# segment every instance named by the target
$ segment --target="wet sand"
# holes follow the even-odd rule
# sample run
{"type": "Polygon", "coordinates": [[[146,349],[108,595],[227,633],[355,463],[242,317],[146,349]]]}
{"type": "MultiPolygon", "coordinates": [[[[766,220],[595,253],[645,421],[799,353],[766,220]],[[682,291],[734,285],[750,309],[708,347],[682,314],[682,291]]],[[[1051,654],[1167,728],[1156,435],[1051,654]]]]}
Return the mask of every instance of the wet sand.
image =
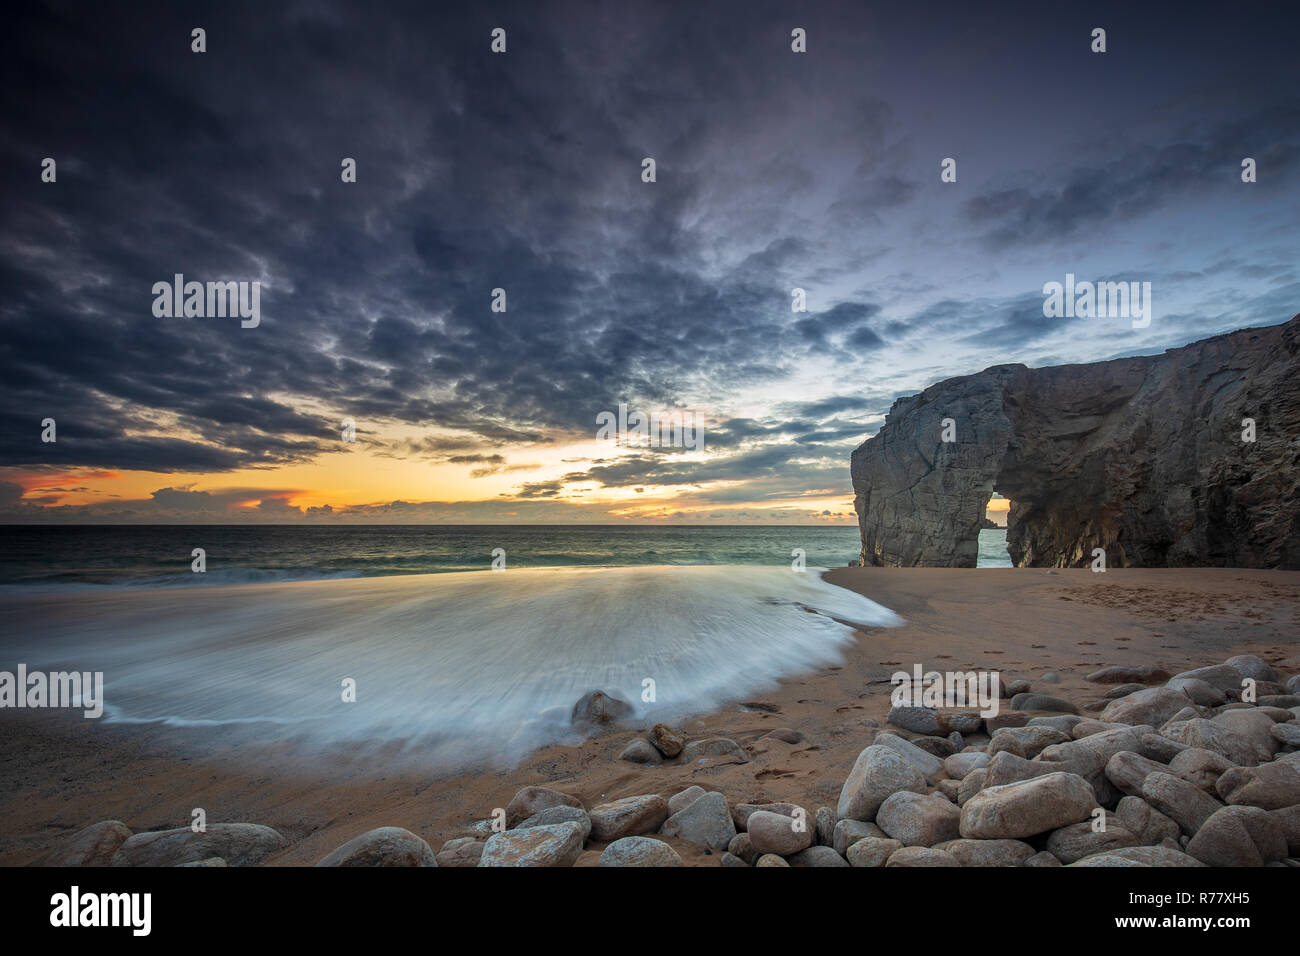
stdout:
{"type": "MultiPolygon", "coordinates": [[[[254,822],[277,828],[290,842],[267,865],[311,865],[347,840],[376,826],[402,826],[425,838],[436,852],[446,840],[471,834],[469,823],[486,818],[524,786],[542,784],[577,795],[586,806],[652,791],[669,796],[692,784],[723,792],[731,803],[791,801],[810,809],[834,804],[851,763],[873,735],[868,719],[883,723],[889,709],[890,675],[897,670],[997,670],[1006,681],[1025,677],[1035,689],[1085,705],[1109,688],[1086,683],[1084,675],[1105,665],[1158,663],[1172,673],[1250,652],[1294,672],[1300,664],[1300,572],[1215,569],[1089,570],[849,568],[829,572],[828,581],[857,591],[897,612],[908,622],[901,628],[858,631],[842,665],[823,668],[786,682],[758,701],[743,701],[685,722],[681,728],[691,737],[724,736],[736,740],[750,755],[746,764],[641,766],[618,760],[618,754],[647,727],[616,728],[575,746],[544,747],[512,770],[476,768],[449,775],[386,759],[385,754],[337,753],[327,760],[304,756],[269,727],[184,728],[103,723],[55,711],[0,711],[0,866],[37,863],[59,837],[102,819],[119,819],[136,831],[188,826],[192,809],[202,806],[209,822],[254,822]],[[788,727],[806,736],[793,746],[763,735],[788,727]],[[1058,684],[1039,680],[1049,670],[1061,676],[1058,684]]],[[[688,865],[718,865],[721,855],[669,838],[688,865]]],[[[591,844],[577,865],[594,865],[601,845],[591,844]]]]}

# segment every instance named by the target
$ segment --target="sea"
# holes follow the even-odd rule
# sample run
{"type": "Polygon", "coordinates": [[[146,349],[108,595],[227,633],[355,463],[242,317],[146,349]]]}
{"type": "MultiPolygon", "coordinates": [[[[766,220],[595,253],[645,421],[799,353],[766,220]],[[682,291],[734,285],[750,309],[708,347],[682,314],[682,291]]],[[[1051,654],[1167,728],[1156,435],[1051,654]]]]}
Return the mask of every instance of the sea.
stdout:
{"type": "Polygon", "coordinates": [[[0,671],[102,673],[105,723],[169,725],[210,745],[229,746],[251,734],[327,762],[368,758],[448,772],[471,765],[514,766],[540,746],[581,741],[583,730],[571,719],[575,702],[597,688],[628,703],[636,725],[673,724],[726,707],[745,707],[789,678],[844,663],[847,648],[861,640],[889,646],[889,632],[906,621],[868,595],[830,585],[822,575],[857,558],[859,533],[852,527],[521,527],[11,526],[0,529],[0,671]],[[206,570],[192,571],[193,550],[202,548],[206,570]]]}
{"type": "MultiPolygon", "coordinates": [[[[264,526],[260,525],[38,526],[0,526],[0,587],[59,589],[119,587],[188,587],[489,570],[496,564],[518,568],[726,565],[789,567],[800,557],[810,567],[840,568],[859,558],[859,530],[853,526],[768,527],[626,526],[264,526]],[[204,573],[194,573],[195,549],[203,549],[204,573]]],[[[1003,529],[980,530],[978,567],[1011,567],[1003,529]]]]}

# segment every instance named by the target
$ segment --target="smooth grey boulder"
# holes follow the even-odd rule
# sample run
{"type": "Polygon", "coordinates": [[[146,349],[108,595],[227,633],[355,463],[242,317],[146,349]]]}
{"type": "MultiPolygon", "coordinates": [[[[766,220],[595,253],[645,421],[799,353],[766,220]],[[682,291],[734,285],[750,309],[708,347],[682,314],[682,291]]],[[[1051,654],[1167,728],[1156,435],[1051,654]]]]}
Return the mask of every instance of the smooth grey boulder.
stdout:
{"type": "Polygon", "coordinates": [[[961,809],[959,830],[961,837],[972,839],[1022,838],[1043,833],[1090,818],[1092,809],[1097,805],[1095,791],[1083,777],[1069,772],[1055,772],[1047,775],[985,789],[971,798],[961,809]]]}
{"type": "Polygon", "coordinates": [[[919,734],[945,736],[955,731],[965,734],[978,733],[982,724],[982,718],[978,713],[961,711],[941,711],[931,707],[901,706],[896,705],[891,710],[887,718],[887,722],[903,729],[919,734]]]}
{"type": "Polygon", "coordinates": [[[594,807],[588,812],[590,820],[590,839],[601,842],[611,842],[625,837],[656,832],[669,817],[668,802],[657,793],[626,797],[594,807]]]}
{"type": "Polygon", "coordinates": [[[843,786],[836,810],[839,819],[873,820],[880,806],[890,795],[901,790],[926,793],[926,779],[916,767],[895,750],[883,745],[873,744],[860,753],[843,786]]]}
{"type": "Polygon", "coordinates": [[[873,744],[890,748],[899,754],[923,774],[927,781],[933,784],[944,775],[943,761],[906,740],[893,734],[883,733],[876,736],[873,744]]]}
{"type": "Polygon", "coordinates": [[[755,851],[760,854],[773,853],[787,858],[813,845],[814,833],[807,820],[764,810],[759,810],[749,815],[747,823],[747,831],[755,851]]]}
{"type": "Polygon", "coordinates": [[[132,831],[122,822],[115,820],[108,820],[95,823],[59,840],[54,848],[39,861],[39,866],[108,867],[115,853],[132,835],[132,831]]]}
{"type": "Polygon", "coordinates": [[[1180,690],[1165,685],[1145,689],[1111,702],[1101,713],[1103,721],[1158,727],[1191,702],[1187,694],[1180,690]]]}
{"type": "Polygon", "coordinates": [[[111,866],[170,866],[217,857],[224,859],[228,866],[256,866],[272,854],[287,845],[285,838],[271,827],[246,823],[218,823],[208,825],[206,831],[196,833],[188,827],[134,834],[123,842],[111,859],[111,866]]]}
{"type": "Polygon", "coordinates": [[[1152,867],[1201,867],[1205,864],[1183,852],[1167,847],[1155,846],[1126,847],[1089,856],[1069,865],[1075,867],[1138,866],[1152,867]]]}
{"type": "Polygon", "coordinates": [[[1023,865],[1034,856],[1036,851],[1030,844],[1015,839],[991,839],[987,840],[959,838],[936,844],[935,848],[951,853],[963,866],[974,867],[1018,867],[1023,865]]]}
{"type": "Polygon", "coordinates": [[[675,837],[720,851],[725,850],[737,832],[725,798],[721,793],[711,792],[696,799],[683,809],[668,817],[661,829],[662,834],[675,837]]]}
{"type": "Polygon", "coordinates": [[[1134,835],[1139,845],[1157,845],[1168,839],[1177,840],[1181,830],[1178,823],[1153,807],[1140,797],[1132,796],[1124,796],[1119,802],[1112,816],[1115,822],[1134,835]]]}
{"type": "Polygon", "coordinates": [[[319,861],[315,866],[322,867],[434,867],[438,866],[435,854],[427,842],[408,830],[398,827],[380,827],[366,832],[345,843],[319,861]]]}
{"type": "Polygon", "coordinates": [[[1091,855],[1139,844],[1136,836],[1121,825],[1112,823],[1103,831],[1093,829],[1093,823],[1089,821],[1069,825],[1053,831],[1047,838],[1045,849],[1067,865],[1091,855]]]}
{"type": "Polygon", "coordinates": [[[684,748],[681,755],[683,762],[688,763],[704,760],[713,765],[740,764],[747,763],[749,759],[744,750],[734,741],[728,738],[715,737],[689,742],[684,748]]]}
{"type": "Polygon", "coordinates": [[[788,857],[789,864],[793,867],[815,867],[822,868],[849,867],[851,864],[829,847],[823,846],[811,846],[788,857]]]}
{"type": "Polygon", "coordinates": [[[662,841],[643,836],[628,836],[616,840],[608,845],[602,852],[597,863],[597,867],[681,867],[683,863],[678,853],[670,846],[662,841]]]}
{"type": "Polygon", "coordinates": [[[886,865],[888,859],[893,853],[902,848],[901,842],[887,838],[865,837],[853,843],[848,849],[845,854],[851,866],[856,867],[882,867],[886,865]]]}
{"type": "Polygon", "coordinates": [[[548,808],[561,805],[582,808],[581,801],[574,796],[541,786],[529,786],[519,790],[505,808],[507,829],[512,829],[524,820],[548,808]]]}
{"type": "Polygon", "coordinates": [[[594,690],[585,694],[575,703],[571,713],[571,722],[575,725],[602,725],[614,722],[629,716],[633,713],[633,708],[625,701],[607,694],[600,690],[594,690]]]}
{"type": "Polygon", "coordinates": [[[1010,704],[1011,710],[1024,711],[1039,711],[1058,712],[1070,714],[1077,714],[1077,708],[1071,703],[1061,698],[1035,693],[1016,694],[1011,700],[1010,704]]]}
{"type": "Polygon", "coordinates": [[[1261,866],[1287,857],[1288,847],[1285,833],[1269,813],[1256,807],[1228,806],[1220,809],[1210,816],[1187,844],[1186,852],[1209,866],[1261,866]]]}
{"type": "Polygon", "coordinates": [[[495,834],[486,841],[478,866],[483,867],[571,867],[583,850],[583,830],[581,824],[574,822],[562,823],[511,830],[495,834]]]}
{"type": "Polygon", "coordinates": [[[938,843],[959,838],[961,810],[949,801],[941,797],[901,791],[892,795],[883,802],[876,815],[876,823],[890,838],[897,839],[906,846],[933,846],[938,843]]]}
{"type": "Polygon", "coordinates": [[[1248,805],[1267,810],[1276,810],[1300,804],[1300,766],[1284,761],[1276,761],[1253,767],[1234,767],[1227,770],[1216,780],[1215,787],[1216,794],[1230,805],[1248,805]]]}
{"type": "Polygon", "coordinates": [[[1126,684],[1130,683],[1147,684],[1159,683],[1169,679],[1169,674],[1157,665],[1144,664],[1142,665],[1113,665],[1088,674],[1085,679],[1090,682],[1112,684],[1126,684]]]}
{"type": "Polygon", "coordinates": [[[1222,804],[1191,783],[1169,773],[1157,772],[1149,775],[1144,779],[1141,796],[1146,802],[1176,822],[1184,832],[1190,835],[1195,834],[1203,824],[1222,804]]]}

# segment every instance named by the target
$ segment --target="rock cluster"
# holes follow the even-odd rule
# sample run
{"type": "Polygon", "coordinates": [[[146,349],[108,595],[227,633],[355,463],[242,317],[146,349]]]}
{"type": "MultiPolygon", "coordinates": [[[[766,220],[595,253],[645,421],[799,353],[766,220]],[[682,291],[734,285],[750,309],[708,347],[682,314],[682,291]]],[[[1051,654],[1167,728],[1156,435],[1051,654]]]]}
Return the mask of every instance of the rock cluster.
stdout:
{"type": "MultiPolygon", "coordinates": [[[[1125,670],[1111,667],[1088,676],[1097,685],[1133,683],[1133,690],[1107,701],[1097,718],[1079,716],[1069,701],[1022,713],[1020,723],[989,716],[977,727],[966,714],[939,722],[913,708],[897,709],[890,717],[900,734],[877,729],[845,777],[836,807],[807,808],[793,803],[730,802],[723,793],[695,785],[676,792],[639,794],[586,806],[577,796],[544,786],[523,787],[504,808],[504,830],[482,821],[435,852],[418,834],[399,827],[380,827],[356,836],[321,859],[317,866],[572,867],[591,843],[599,867],[683,866],[683,860],[669,840],[693,844],[726,867],[1179,866],[1300,866],[1300,686],[1257,657],[1243,654],[1220,664],[1170,676],[1156,667],[1125,670]]],[[[214,824],[198,834],[187,828],[134,834],[121,822],[109,819],[65,837],[41,862],[69,866],[257,866],[288,843],[279,832],[253,823],[214,824]]],[[[644,742],[664,759],[718,763],[748,759],[736,741],[715,737],[692,740],[664,725],[656,725],[644,742]]],[[[784,728],[767,735],[789,742],[805,738],[784,728]]]]}

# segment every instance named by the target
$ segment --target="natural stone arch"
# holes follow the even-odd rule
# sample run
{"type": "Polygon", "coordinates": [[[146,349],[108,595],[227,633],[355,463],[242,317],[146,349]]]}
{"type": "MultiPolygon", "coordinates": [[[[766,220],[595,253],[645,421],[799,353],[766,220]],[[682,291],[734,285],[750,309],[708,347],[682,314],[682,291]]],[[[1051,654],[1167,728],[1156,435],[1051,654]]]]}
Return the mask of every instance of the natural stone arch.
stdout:
{"type": "Polygon", "coordinates": [[[1008,518],[1008,549],[1016,566],[1077,567],[1091,564],[1093,548],[1105,548],[1108,567],[1186,565],[1300,568],[1300,318],[1283,325],[1230,333],[1153,356],[1039,369],[1009,364],[942,382],[894,404],[880,432],[853,452],[852,475],[865,565],[975,567],[983,507],[994,489],[1012,500],[1008,518]],[[1256,418],[1256,442],[1242,442],[1242,417],[1256,418]],[[942,441],[946,419],[951,420],[951,442],[942,441]]]}

